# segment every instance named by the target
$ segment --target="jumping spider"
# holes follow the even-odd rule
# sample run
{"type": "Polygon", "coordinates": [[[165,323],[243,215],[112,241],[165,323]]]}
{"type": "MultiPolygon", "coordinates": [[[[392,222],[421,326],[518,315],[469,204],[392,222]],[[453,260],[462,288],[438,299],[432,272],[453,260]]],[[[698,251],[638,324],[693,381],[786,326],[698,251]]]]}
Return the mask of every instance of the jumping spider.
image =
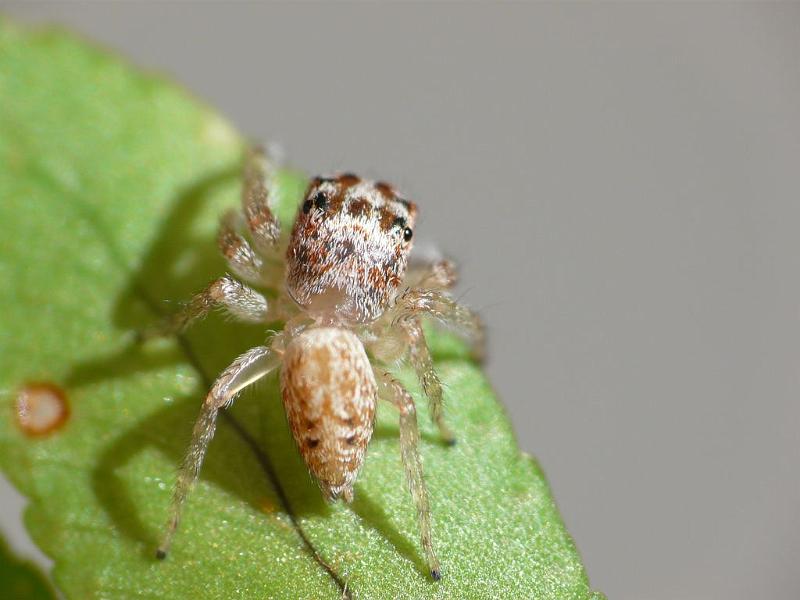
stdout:
{"type": "Polygon", "coordinates": [[[407,268],[417,208],[386,183],[366,181],[349,174],[311,180],[290,236],[284,236],[270,206],[271,165],[260,150],[249,151],[243,173],[242,211],[225,214],[217,240],[232,272],[247,283],[274,289],[278,295],[274,302],[227,274],[194,296],[182,310],[145,334],[164,335],[179,332],[218,307],[239,320],[256,323],[284,321],[286,326],[266,343],[241,354],[218,378],[207,395],[194,428],[189,448],[179,472],[164,537],[156,556],[165,558],[179,522],[183,503],[196,478],[215,429],[219,409],[228,407],[241,390],[280,367],[280,384],[285,412],[297,447],[326,500],[352,502],[354,485],[373,431],[378,396],[390,401],[399,411],[401,453],[408,486],[418,514],[422,548],[433,580],[440,579],[440,568],[432,543],[430,509],[418,446],[419,436],[413,396],[391,375],[390,366],[406,359],[416,371],[442,438],[451,445],[455,440],[442,415],[442,386],[434,368],[419,318],[428,315],[456,329],[478,347],[482,329],[477,317],[443,292],[454,284],[456,276],[451,262],[443,261],[407,268]],[[252,247],[240,232],[248,230],[252,247]]]}

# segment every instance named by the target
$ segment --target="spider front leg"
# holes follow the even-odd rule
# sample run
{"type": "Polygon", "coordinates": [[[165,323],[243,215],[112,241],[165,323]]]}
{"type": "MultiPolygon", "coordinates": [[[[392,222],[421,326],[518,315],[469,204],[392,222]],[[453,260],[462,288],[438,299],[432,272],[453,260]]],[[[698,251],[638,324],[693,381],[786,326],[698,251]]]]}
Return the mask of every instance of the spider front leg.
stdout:
{"type": "Polygon", "coordinates": [[[228,314],[241,321],[258,323],[273,320],[277,317],[276,310],[271,311],[266,298],[251,288],[227,275],[214,281],[203,290],[193,296],[181,310],[141,333],[141,338],[146,340],[154,337],[165,336],[182,332],[196,321],[205,317],[215,308],[223,308],[228,314]]]}
{"type": "Polygon", "coordinates": [[[280,224],[270,208],[270,191],[271,165],[260,147],[248,150],[242,174],[242,208],[240,212],[230,210],[222,216],[218,232],[217,243],[232,272],[249,283],[275,288],[279,282],[283,271],[283,266],[281,261],[280,224]],[[257,253],[240,232],[245,225],[249,231],[256,246],[257,253]]]}
{"type": "Polygon", "coordinates": [[[483,360],[485,341],[484,327],[479,317],[472,311],[458,303],[445,293],[441,291],[433,289],[412,288],[399,295],[393,309],[393,324],[401,324],[426,315],[432,317],[447,327],[453,329],[466,339],[470,345],[474,357],[479,360],[483,360]]]}
{"type": "Polygon", "coordinates": [[[243,225],[243,220],[241,212],[231,210],[224,214],[220,222],[217,239],[218,247],[225,258],[231,271],[246,282],[274,289],[278,288],[282,278],[284,267],[281,259],[278,245],[274,246],[263,259],[240,233],[243,225]]]}
{"type": "Polygon", "coordinates": [[[440,259],[433,261],[428,261],[414,262],[410,264],[405,279],[405,285],[411,288],[440,289],[450,289],[458,282],[458,273],[455,263],[447,259],[440,259]]]}
{"type": "Polygon", "coordinates": [[[389,373],[375,371],[379,395],[394,404],[400,415],[399,427],[401,456],[409,489],[417,511],[422,547],[431,576],[435,580],[439,580],[441,576],[440,565],[434,551],[432,539],[431,513],[427,490],[424,480],[422,461],[419,451],[419,436],[415,404],[409,392],[389,373]]]}
{"type": "Polygon", "coordinates": [[[190,445],[179,472],[172,499],[169,517],[162,542],[156,553],[157,558],[165,558],[179,523],[183,504],[198,475],[209,444],[215,432],[217,415],[219,410],[230,405],[237,394],[244,388],[270,373],[279,363],[279,357],[266,346],[260,346],[250,350],[239,357],[222,373],[210,390],[204,402],[199,416],[194,426],[190,445]]]}
{"type": "Polygon", "coordinates": [[[217,238],[217,245],[226,260],[231,271],[246,282],[254,284],[264,284],[264,279],[262,273],[264,266],[262,259],[252,248],[248,242],[239,232],[242,219],[240,214],[231,210],[224,214],[220,221],[217,238]]]}
{"type": "Polygon", "coordinates": [[[252,236],[257,250],[266,257],[274,253],[277,248],[280,237],[280,224],[270,207],[270,191],[275,186],[270,185],[273,173],[272,167],[262,148],[253,148],[248,151],[245,162],[243,175],[242,206],[246,224],[252,236]]]}

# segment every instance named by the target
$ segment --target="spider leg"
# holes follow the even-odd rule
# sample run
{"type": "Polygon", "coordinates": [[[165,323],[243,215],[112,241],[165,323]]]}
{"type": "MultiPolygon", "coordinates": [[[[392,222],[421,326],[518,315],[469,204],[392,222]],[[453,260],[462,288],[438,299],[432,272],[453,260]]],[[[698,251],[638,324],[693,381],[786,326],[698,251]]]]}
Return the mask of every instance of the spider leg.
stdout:
{"type": "Polygon", "coordinates": [[[259,293],[228,275],[214,281],[203,290],[193,296],[183,309],[174,314],[169,316],[159,323],[141,332],[140,337],[143,339],[180,333],[196,321],[208,315],[214,308],[221,307],[236,319],[247,322],[266,322],[274,318],[270,312],[266,298],[259,293]]]}
{"type": "Polygon", "coordinates": [[[448,445],[455,445],[455,437],[445,422],[443,411],[443,394],[441,382],[434,368],[432,359],[419,318],[405,320],[402,326],[409,344],[409,359],[416,373],[425,394],[429,401],[433,419],[439,430],[441,436],[448,445]]]}
{"type": "Polygon", "coordinates": [[[431,513],[427,490],[424,480],[422,460],[419,451],[419,436],[415,405],[412,397],[399,381],[393,378],[390,373],[375,371],[380,396],[394,403],[400,414],[400,449],[408,487],[416,508],[420,528],[421,542],[427,565],[434,580],[439,580],[441,576],[440,565],[434,551],[432,540],[431,513]]]}
{"type": "Polygon", "coordinates": [[[240,278],[249,283],[276,289],[281,281],[283,273],[283,265],[275,252],[267,256],[264,261],[240,232],[243,222],[241,213],[232,210],[225,213],[221,219],[217,239],[218,247],[225,258],[231,271],[240,278]]]}
{"type": "Polygon", "coordinates": [[[413,262],[409,265],[404,282],[408,287],[416,288],[437,289],[450,289],[458,282],[458,273],[455,263],[447,259],[438,259],[440,260],[430,261],[413,262]]]}
{"type": "Polygon", "coordinates": [[[219,409],[230,405],[237,394],[244,388],[270,373],[279,363],[280,358],[266,346],[258,346],[239,356],[220,376],[210,390],[204,402],[199,416],[194,426],[190,446],[180,468],[171,503],[169,515],[162,542],[156,553],[157,558],[165,558],[179,523],[183,504],[198,475],[209,444],[214,435],[217,417],[219,409]]]}
{"type": "Polygon", "coordinates": [[[232,272],[246,282],[256,284],[263,283],[261,273],[264,265],[262,259],[252,248],[245,238],[238,233],[237,220],[242,219],[235,211],[228,211],[221,217],[217,238],[218,247],[225,258],[232,272]]]}
{"type": "Polygon", "coordinates": [[[473,355],[478,359],[482,359],[484,355],[485,336],[484,327],[479,317],[472,311],[458,303],[445,293],[439,290],[416,288],[412,288],[400,294],[395,302],[393,324],[399,324],[421,316],[431,316],[446,326],[454,329],[470,343],[473,355]]]}
{"type": "Polygon", "coordinates": [[[275,250],[280,239],[280,224],[270,207],[270,180],[272,175],[271,166],[262,148],[253,148],[248,151],[245,162],[243,174],[242,205],[245,221],[254,241],[256,249],[265,256],[271,255],[275,250]]]}

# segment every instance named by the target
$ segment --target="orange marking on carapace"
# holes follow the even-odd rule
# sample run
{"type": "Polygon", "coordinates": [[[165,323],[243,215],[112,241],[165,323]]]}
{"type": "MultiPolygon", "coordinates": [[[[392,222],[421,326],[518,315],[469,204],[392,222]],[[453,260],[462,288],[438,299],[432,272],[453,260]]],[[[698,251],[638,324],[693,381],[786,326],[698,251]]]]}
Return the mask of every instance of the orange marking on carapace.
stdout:
{"type": "Polygon", "coordinates": [[[395,213],[384,206],[379,210],[380,218],[380,227],[384,232],[388,231],[392,228],[397,217],[395,213]]]}
{"type": "Polygon", "coordinates": [[[351,201],[348,209],[350,215],[357,218],[369,215],[372,211],[372,204],[367,198],[358,198],[351,201]]]}
{"type": "Polygon", "coordinates": [[[27,436],[38,437],[47,435],[63,427],[70,415],[69,405],[64,390],[53,383],[45,382],[28,383],[18,391],[15,403],[15,412],[18,425],[27,436]]]}
{"type": "Polygon", "coordinates": [[[339,175],[337,179],[341,186],[345,188],[351,187],[359,183],[361,180],[358,176],[352,173],[344,173],[339,175]]]}
{"type": "Polygon", "coordinates": [[[395,193],[392,187],[387,182],[379,181],[374,184],[377,191],[383,196],[385,201],[391,201],[395,199],[395,193]]]}

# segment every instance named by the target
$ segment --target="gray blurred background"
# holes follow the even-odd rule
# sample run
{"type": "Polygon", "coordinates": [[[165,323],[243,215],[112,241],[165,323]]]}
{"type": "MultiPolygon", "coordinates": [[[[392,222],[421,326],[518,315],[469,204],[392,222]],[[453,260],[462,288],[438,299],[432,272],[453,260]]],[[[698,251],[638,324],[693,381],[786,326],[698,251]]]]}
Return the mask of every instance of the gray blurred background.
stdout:
{"type": "MultiPolygon", "coordinates": [[[[522,447],[540,459],[594,585],[615,600],[800,598],[800,236],[800,6],[751,4],[388,5],[4,4],[1,10],[24,21],[62,23],[125,54],[138,64],[171,74],[255,138],[281,142],[291,163],[313,173],[343,168],[391,180],[422,206],[419,238],[440,245],[463,266],[463,298],[483,313],[490,330],[489,376],[512,417],[522,447]]],[[[28,556],[36,553],[17,522],[23,500],[3,481],[1,527],[28,556]]]]}

